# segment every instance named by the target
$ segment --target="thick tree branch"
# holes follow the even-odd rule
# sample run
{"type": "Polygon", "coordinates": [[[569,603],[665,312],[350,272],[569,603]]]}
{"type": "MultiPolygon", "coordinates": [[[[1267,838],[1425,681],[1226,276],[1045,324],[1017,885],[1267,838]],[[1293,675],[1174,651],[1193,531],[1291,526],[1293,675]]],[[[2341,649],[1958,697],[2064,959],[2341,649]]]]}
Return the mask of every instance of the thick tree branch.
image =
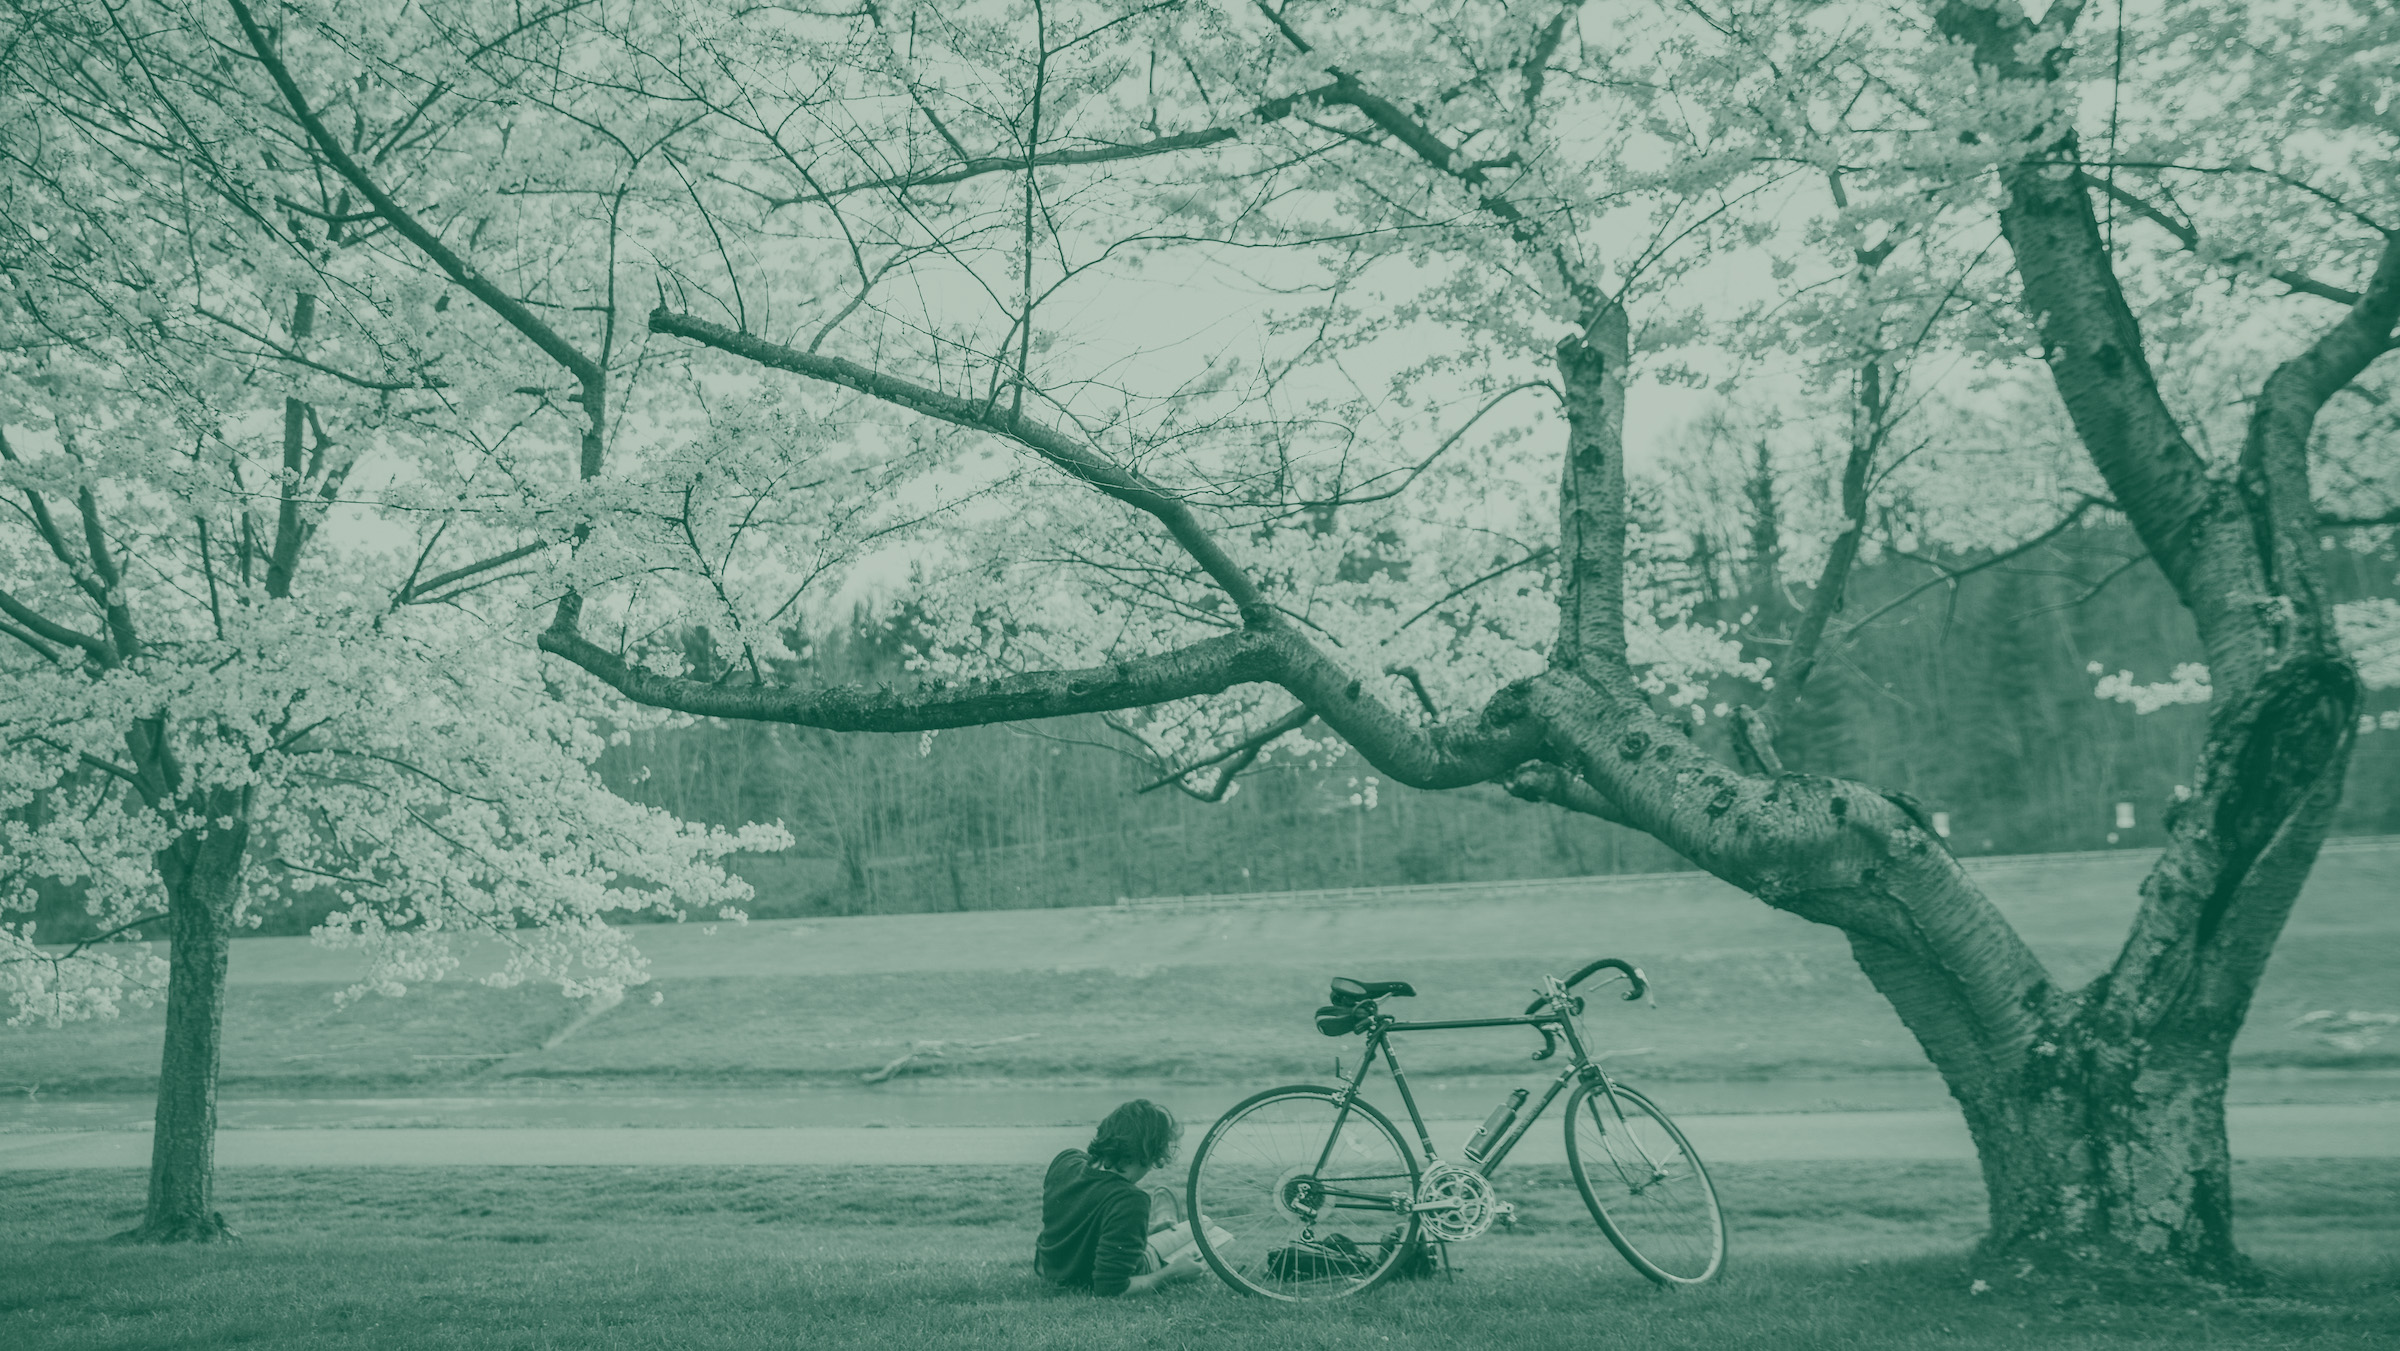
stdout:
{"type": "Polygon", "coordinates": [[[2146,547],[2197,614],[2210,608],[2210,598],[2197,594],[2192,537],[2211,491],[2206,468],[2157,390],[2137,325],[2110,266],[2086,190],[2072,180],[2054,177],[2045,163],[2027,162],[2004,171],[2002,178],[2010,196],[2000,215],[2057,387],[2091,458],[2146,547]]]}
{"type": "Polygon", "coordinates": [[[76,499],[92,571],[103,587],[100,603],[105,624],[111,636],[115,658],[129,661],[141,649],[133,626],[121,572],[107,544],[104,520],[95,495],[88,484],[80,487],[76,499]]]}
{"type": "Polygon", "coordinates": [[[106,638],[85,634],[49,620],[22,603],[5,589],[0,589],[0,611],[34,634],[54,644],[80,648],[104,664],[113,664],[114,652],[106,638]]]}
{"type": "Polygon", "coordinates": [[[2272,640],[2281,647],[2309,625],[2323,629],[2318,638],[2330,647],[2330,597],[2324,594],[2316,563],[2318,519],[2313,500],[2308,445],[2322,407],[2393,346],[2394,326],[2400,323],[2400,235],[2387,236],[2376,268],[2361,299],[2301,354],[2281,364],[2264,382],[2251,413],[2237,470],[2238,506],[2249,522],[2252,547],[2257,551],[2265,596],[2281,597],[2291,612],[2268,627],[2293,630],[2272,640]]]}
{"type": "MultiPolygon", "coordinates": [[[[2007,196],[1999,215],[2023,288],[2023,305],[2036,324],[2059,392],[2086,450],[2143,543],[2207,635],[2215,628],[2226,603],[2197,572],[2194,550],[2213,489],[2204,464],[2158,391],[2137,321],[2125,299],[2100,233],[2072,133],[2061,126],[2051,143],[2000,170],[2007,196]]],[[[2062,35],[2075,17],[2054,3],[2038,29],[2018,12],[1968,0],[1951,0],[1936,17],[1941,32],[1972,45],[1977,66],[2011,82],[2038,86],[2054,79],[2066,48],[2049,46],[2038,67],[2021,62],[2019,51],[2044,48],[2032,39],[2045,29],[2062,35]]]]}
{"type": "MultiPolygon", "coordinates": [[[[1845,930],[1874,980],[1953,1083],[1974,1083],[2019,1063],[2039,1029],[2048,976],[2041,963],[1941,844],[1903,805],[1864,785],[1809,774],[1742,776],[1707,755],[1675,724],[1657,714],[1628,671],[1603,667],[1545,673],[1527,685],[1528,707],[1550,733],[1546,760],[1580,779],[1624,821],[1776,908],[1845,930]]],[[[1528,786],[1538,789],[1545,777],[1536,769],[1528,786]]]]}
{"type": "Polygon", "coordinates": [[[2278,368],[2263,389],[2264,398],[2293,400],[2295,408],[2305,407],[2311,416],[2394,345],[2394,326],[2400,323],[2400,234],[2387,236],[2368,286],[2340,321],[2331,326],[2304,354],[2278,368]]]}
{"type": "Polygon", "coordinates": [[[1420,788],[1451,788],[1493,780],[1537,753],[1542,733],[1524,714],[1521,689],[1505,689],[1474,717],[1426,728],[1416,726],[1366,692],[1362,683],[1289,628],[1246,629],[1164,653],[1082,670],[1035,672],[985,680],[870,687],[859,685],[799,689],[765,686],[729,686],[650,672],[587,640],[574,629],[575,611],[564,605],[538,642],[542,649],[568,659],[637,703],[712,717],[789,723],[838,731],[908,732],[1111,711],[1212,694],[1249,682],[1282,686],[1393,781],[1420,788]]]}
{"type": "Polygon", "coordinates": [[[26,646],[47,661],[56,662],[61,654],[58,649],[43,641],[27,630],[13,623],[0,620],[0,632],[26,646]]]}
{"type": "Polygon", "coordinates": [[[1217,693],[1243,683],[1274,683],[1283,665],[1283,646],[1268,634],[1243,631],[1108,666],[957,682],[928,681],[906,686],[844,685],[801,689],[757,686],[727,686],[656,674],[555,625],[540,636],[541,649],[568,659],[638,703],[704,716],[784,723],[836,731],[909,732],[1110,711],[1217,693]]]}
{"type": "Polygon", "coordinates": [[[1528,759],[1539,758],[1544,734],[1538,721],[1527,716],[1522,684],[1501,689],[1478,713],[1422,728],[1367,692],[1364,683],[1288,627],[1275,635],[1285,649],[1284,670],[1276,682],[1310,708],[1383,775],[1406,786],[1429,789],[1455,788],[1497,780],[1528,759]]]}
{"type": "Polygon", "coordinates": [[[1615,803],[1566,768],[1546,761],[1533,761],[1520,766],[1501,783],[1510,795],[1526,801],[1550,804],[1616,824],[1632,825],[1615,803]]]}
{"type": "Polygon", "coordinates": [[[1559,628],[1551,662],[1569,669],[1587,660],[1623,665],[1627,654],[1624,623],[1625,485],[1622,439],[1625,373],[1629,360],[1629,321],[1622,307],[1611,304],[1602,309],[1583,335],[1562,340],[1555,349],[1568,423],[1568,443],[1562,459],[1559,506],[1559,628]]]}
{"type": "MultiPolygon", "coordinates": [[[[287,396],[284,401],[282,435],[282,472],[278,484],[278,508],[275,534],[268,559],[265,583],[269,597],[288,600],[299,554],[307,537],[302,514],[301,485],[306,458],[305,436],[308,424],[308,407],[296,397],[287,396]]],[[[304,344],[313,331],[316,297],[305,292],[296,297],[290,327],[294,347],[304,344]]]]}

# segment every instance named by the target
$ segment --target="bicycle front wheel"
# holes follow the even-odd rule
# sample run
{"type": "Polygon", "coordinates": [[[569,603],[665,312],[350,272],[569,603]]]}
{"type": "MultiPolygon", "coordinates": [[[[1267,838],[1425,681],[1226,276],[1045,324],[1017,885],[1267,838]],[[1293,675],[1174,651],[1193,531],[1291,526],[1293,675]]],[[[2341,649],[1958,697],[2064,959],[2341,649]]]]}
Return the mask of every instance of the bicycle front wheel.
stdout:
{"type": "Polygon", "coordinates": [[[1332,1299],[1358,1294],[1389,1278],[1416,1235],[1417,1215],[1410,1207],[1419,1178],[1414,1158],[1387,1117],[1361,1100],[1342,1105],[1338,1089],[1299,1085],[1265,1091],[1236,1105],[1211,1127],[1194,1154],[1189,1176],[1188,1210],[1201,1254],[1219,1276],[1240,1291],[1287,1301],[1332,1299]]]}
{"type": "Polygon", "coordinates": [[[1722,1271],[1726,1253],[1726,1232],[1718,1200],[1708,1173],[1680,1130],[1649,1099],[1623,1085],[1581,1084],[1569,1098],[1566,1143],[1572,1173],[1595,1220],[1621,1255],[1643,1275],[1662,1285],[1692,1285],[1710,1280],[1722,1271]]]}

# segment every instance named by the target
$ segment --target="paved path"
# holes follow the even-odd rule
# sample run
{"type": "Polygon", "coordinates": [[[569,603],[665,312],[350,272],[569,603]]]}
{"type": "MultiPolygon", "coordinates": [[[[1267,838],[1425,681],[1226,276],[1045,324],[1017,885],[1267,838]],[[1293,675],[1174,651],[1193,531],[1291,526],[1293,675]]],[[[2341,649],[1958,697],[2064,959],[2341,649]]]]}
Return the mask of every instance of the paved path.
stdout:
{"type": "MultiPolygon", "coordinates": [[[[1038,1125],[873,1128],[299,1129],[221,1131],[217,1159],[225,1167],[660,1165],[997,1165],[1036,1163],[1085,1139],[1082,1130],[1038,1125]]],[[[1851,1160],[1961,1160],[1973,1158],[1968,1136],[1955,1110],[1699,1115],[1681,1121],[1699,1153],[1712,1162],[1851,1160]]],[[[2400,1157],[2400,1102],[2327,1105],[2254,1105],[2229,1108],[2229,1129],[2236,1158],[2400,1157]]],[[[0,1134],[0,1170],[148,1166],[151,1140],[145,1131],[0,1134]]],[[[1532,1163],[1563,1163],[1561,1136],[1547,1121],[1538,1126],[1512,1159],[1532,1163]]],[[[1449,1148],[1473,1130],[1474,1121],[1431,1123],[1436,1141],[1449,1148]]]]}

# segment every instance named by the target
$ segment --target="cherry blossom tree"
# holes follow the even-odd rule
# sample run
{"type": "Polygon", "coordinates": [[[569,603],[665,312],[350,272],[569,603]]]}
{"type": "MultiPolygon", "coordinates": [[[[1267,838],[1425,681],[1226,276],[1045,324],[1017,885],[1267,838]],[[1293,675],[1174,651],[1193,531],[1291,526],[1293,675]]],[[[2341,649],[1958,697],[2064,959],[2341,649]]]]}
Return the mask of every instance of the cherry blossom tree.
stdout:
{"type": "Polygon", "coordinates": [[[364,290],[477,315],[473,416],[536,398],[511,435],[573,473],[489,518],[551,532],[525,594],[550,607],[539,647],[629,701],[692,715],[888,733],[1103,712],[1188,792],[1222,798],[1252,765],[1309,747],[1422,789],[1485,785],[1643,830],[1769,905],[1840,929],[1960,1101],[1984,1165],[1994,1274],[2084,1262],[2213,1276],[2237,1273],[2222,1106],[2229,1042],[2325,831],[2355,728],[2358,683],[2318,572],[2310,429],[2392,342],[2400,265],[2373,208],[2390,198],[2389,109],[2357,73],[2392,41],[2375,16],[2129,6],[2098,42],[2083,5],[1710,3],[1408,5],[1005,3],[959,7],[409,6],[355,15],[223,4],[167,5],[150,41],[219,62],[207,97],[241,102],[245,171],[374,236],[354,255],[364,290]],[[2061,989],[1904,795],[1784,764],[1775,737],[1810,668],[1845,631],[1844,580],[1863,552],[1922,530],[1998,557],[2105,510],[2124,517],[2197,621],[2210,678],[2211,734],[2117,966],[2085,989],[2061,989]],[[1623,423],[1636,372],[1694,380],[1767,323],[1805,363],[1831,454],[1805,595],[1765,661],[1659,581],[1661,551],[1630,502],[1623,423]],[[913,549],[911,614],[929,637],[912,682],[787,682],[789,619],[879,544],[913,549]],[[1976,463],[1930,422],[2032,377],[2072,427],[2078,463],[1976,463]],[[2208,336],[2270,375],[2243,406],[2184,398],[2185,347],[2208,336]],[[1753,682],[1729,757],[1708,750],[1711,682],[1753,682]],[[1725,325],[1726,280],[1779,301],[1725,325]],[[2184,97],[2223,66],[2245,83],[2241,101],[2184,97]],[[722,662],[695,672],[677,639],[698,627],[722,662]],[[640,332],[624,319],[628,294],[656,299],[640,332]]]}
{"type": "Polygon", "coordinates": [[[212,1200],[216,1095],[231,937],[294,894],[330,889],[340,902],[317,936],[368,957],[349,999],[444,977],[478,938],[501,953],[482,978],[496,986],[542,980],[571,996],[614,993],[647,980],[638,951],[608,919],[634,912],[733,911],[749,890],[719,865],[730,851],[783,844],[777,830],[704,830],[614,797],[591,769],[612,733],[645,720],[638,711],[562,702],[532,650],[512,576],[565,537],[541,525],[536,485],[511,484],[504,425],[451,412],[473,358],[347,257],[372,236],[335,188],[312,192],[305,148],[244,140],[239,106],[206,94],[216,58],[130,40],[99,11],[16,9],[0,69],[0,500],[0,918],[0,981],[18,1025],[106,1017],[164,994],[166,1021],[147,1207],[132,1239],[208,1240],[227,1232],[212,1200]],[[24,918],[42,884],[79,889],[89,924],[63,943],[24,918]],[[258,189],[280,167],[286,201],[258,189]]]}

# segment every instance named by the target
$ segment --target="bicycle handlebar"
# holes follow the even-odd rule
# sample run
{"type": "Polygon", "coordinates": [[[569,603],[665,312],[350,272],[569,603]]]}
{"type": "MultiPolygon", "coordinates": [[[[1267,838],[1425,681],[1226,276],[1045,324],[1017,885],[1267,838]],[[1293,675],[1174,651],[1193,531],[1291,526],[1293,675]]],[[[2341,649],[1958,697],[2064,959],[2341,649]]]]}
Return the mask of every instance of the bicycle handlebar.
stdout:
{"type": "Polygon", "coordinates": [[[1629,1002],[1643,998],[1648,989],[1646,979],[1640,969],[1621,959],[1613,958],[1603,958],[1590,963],[1565,982],[1570,989],[1594,973],[1605,968],[1613,968],[1623,973],[1630,982],[1630,989],[1622,998],[1629,1002]]]}
{"type": "MultiPolygon", "coordinates": [[[[1627,1001],[1639,1000],[1648,990],[1646,979],[1638,968],[1621,959],[1611,957],[1599,959],[1588,964],[1562,983],[1565,988],[1570,990],[1597,971],[1604,969],[1614,969],[1623,973],[1630,983],[1630,989],[1622,998],[1627,1001]]],[[[1547,995],[1535,998],[1527,1007],[1524,1014],[1530,1016],[1540,1011],[1550,1001],[1547,995]]]]}
{"type": "MultiPolygon", "coordinates": [[[[1589,963],[1561,984],[1561,988],[1569,990],[1596,972],[1605,969],[1614,969],[1623,973],[1630,983],[1630,990],[1623,998],[1630,1001],[1642,998],[1648,991],[1646,979],[1639,969],[1621,959],[1604,958],[1589,963]]],[[[1531,1057],[1537,1061],[1549,1059],[1559,1049],[1556,1037],[1548,1025],[1538,1028],[1544,1038],[1544,1047],[1531,1057]]],[[[1550,995],[1541,995],[1526,1007],[1525,1016],[1532,1016],[1553,1002],[1550,995]]],[[[1570,1013],[1581,1014],[1582,999],[1571,1000],[1570,1013]]]]}

